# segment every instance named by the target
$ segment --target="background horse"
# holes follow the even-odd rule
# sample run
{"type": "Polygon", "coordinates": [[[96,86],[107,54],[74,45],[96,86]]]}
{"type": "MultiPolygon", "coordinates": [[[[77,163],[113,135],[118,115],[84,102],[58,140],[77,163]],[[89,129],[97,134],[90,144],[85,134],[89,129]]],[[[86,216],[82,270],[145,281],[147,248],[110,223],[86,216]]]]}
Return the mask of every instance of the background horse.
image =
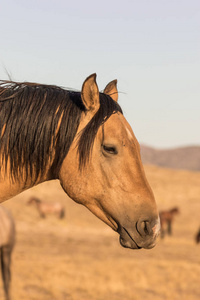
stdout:
{"type": "Polygon", "coordinates": [[[10,299],[9,293],[9,289],[11,277],[10,268],[11,260],[11,256],[13,248],[15,241],[15,228],[14,221],[11,215],[4,207],[0,206],[0,258],[2,277],[3,281],[6,300],[10,299]]]}
{"type": "Polygon", "coordinates": [[[141,161],[139,144],[130,126],[123,115],[122,110],[118,103],[117,80],[112,81],[105,87],[104,92],[100,94],[96,81],[96,74],[92,74],[83,83],[81,92],[70,91],[56,86],[44,85],[32,83],[0,82],[0,179],[0,202],[12,197],[33,186],[48,180],[58,179],[65,192],[75,201],[85,206],[120,235],[120,242],[122,246],[137,249],[154,247],[160,226],[154,195],[147,181],[141,161]]]}
{"type": "Polygon", "coordinates": [[[39,213],[41,218],[45,218],[46,216],[46,214],[53,214],[57,215],[58,218],[63,218],[65,214],[65,210],[63,206],[63,205],[58,202],[48,203],[50,202],[41,201],[40,199],[33,197],[31,197],[28,202],[28,204],[34,204],[36,207],[39,213]]]}
{"type": "Polygon", "coordinates": [[[176,207],[166,211],[160,211],[159,215],[160,215],[161,232],[161,238],[165,238],[164,237],[167,230],[168,235],[171,235],[172,233],[172,224],[174,220],[174,216],[179,213],[179,209],[176,207]]]}
{"type": "Polygon", "coordinates": [[[195,239],[196,243],[200,243],[200,228],[195,237],[195,239]]]}

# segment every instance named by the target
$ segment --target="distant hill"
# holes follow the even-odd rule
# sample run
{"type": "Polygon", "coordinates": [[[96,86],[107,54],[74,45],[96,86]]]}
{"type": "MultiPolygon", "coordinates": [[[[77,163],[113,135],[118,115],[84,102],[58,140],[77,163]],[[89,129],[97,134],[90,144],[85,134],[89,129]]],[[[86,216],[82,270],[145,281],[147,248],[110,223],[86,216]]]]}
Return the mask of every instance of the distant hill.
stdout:
{"type": "Polygon", "coordinates": [[[200,146],[192,146],[184,147],[169,149],[161,149],[163,150],[155,149],[153,148],[145,145],[141,145],[141,152],[142,160],[144,164],[151,164],[163,167],[179,169],[183,169],[195,171],[200,171],[200,146]]]}

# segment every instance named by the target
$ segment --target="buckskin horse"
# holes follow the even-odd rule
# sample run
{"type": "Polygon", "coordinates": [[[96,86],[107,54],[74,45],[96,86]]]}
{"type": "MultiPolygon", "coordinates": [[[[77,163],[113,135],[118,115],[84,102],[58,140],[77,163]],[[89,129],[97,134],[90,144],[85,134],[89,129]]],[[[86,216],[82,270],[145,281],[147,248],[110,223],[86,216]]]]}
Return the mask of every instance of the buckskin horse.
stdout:
{"type": "Polygon", "coordinates": [[[139,144],[130,126],[123,115],[122,110],[117,102],[118,98],[117,81],[111,81],[100,94],[96,81],[96,74],[91,74],[83,83],[81,92],[67,90],[57,86],[45,85],[33,83],[19,83],[8,81],[2,81],[0,87],[0,130],[1,136],[0,151],[1,155],[0,202],[4,201],[35,185],[48,180],[59,179],[63,190],[76,202],[82,204],[119,234],[121,245],[132,249],[151,248],[155,245],[160,226],[158,212],[153,193],[146,179],[141,160],[139,144]]]}
{"type": "Polygon", "coordinates": [[[61,219],[64,218],[65,212],[65,210],[62,204],[58,202],[49,202],[43,201],[35,197],[31,197],[28,202],[28,205],[32,205],[31,204],[35,205],[38,211],[41,218],[45,218],[46,216],[46,214],[54,214],[59,218],[61,219]]]}
{"type": "Polygon", "coordinates": [[[179,214],[179,209],[176,207],[175,207],[171,209],[166,211],[160,211],[159,215],[160,215],[161,233],[161,238],[164,238],[166,231],[167,230],[168,235],[172,235],[172,224],[174,220],[174,216],[177,214],[179,214]]]}
{"type": "Polygon", "coordinates": [[[10,271],[11,257],[12,252],[15,241],[15,226],[13,218],[9,212],[2,206],[0,206],[0,265],[2,276],[5,294],[6,300],[10,300],[9,294],[9,290],[11,275],[10,271]]]}

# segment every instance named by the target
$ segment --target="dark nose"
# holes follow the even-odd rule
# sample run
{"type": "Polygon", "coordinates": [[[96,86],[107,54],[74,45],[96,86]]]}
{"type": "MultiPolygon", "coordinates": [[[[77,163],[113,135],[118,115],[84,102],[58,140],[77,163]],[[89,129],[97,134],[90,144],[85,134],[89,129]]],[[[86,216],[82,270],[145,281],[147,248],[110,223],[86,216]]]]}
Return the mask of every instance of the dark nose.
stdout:
{"type": "Polygon", "coordinates": [[[155,222],[155,220],[151,221],[147,220],[141,220],[143,221],[139,221],[136,223],[136,227],[137,231],[141,237],[150,236],[154,235],[156,230],[156,227],[159,226],[157,219],[155,222]]]}

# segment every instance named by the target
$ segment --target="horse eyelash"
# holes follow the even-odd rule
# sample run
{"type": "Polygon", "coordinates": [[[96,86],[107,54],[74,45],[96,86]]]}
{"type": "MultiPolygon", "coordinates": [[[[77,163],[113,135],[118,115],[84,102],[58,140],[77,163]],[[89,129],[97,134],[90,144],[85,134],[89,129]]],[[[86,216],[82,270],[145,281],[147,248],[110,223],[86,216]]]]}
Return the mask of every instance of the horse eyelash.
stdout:
{"type": "Polygon", "coordinates": [[[103,144],[102,146],[104,150],[105,151],[110,154],[118,154],[118,152],[116,148],[117,147],[111,146],[107,146],[103,144]]]}

